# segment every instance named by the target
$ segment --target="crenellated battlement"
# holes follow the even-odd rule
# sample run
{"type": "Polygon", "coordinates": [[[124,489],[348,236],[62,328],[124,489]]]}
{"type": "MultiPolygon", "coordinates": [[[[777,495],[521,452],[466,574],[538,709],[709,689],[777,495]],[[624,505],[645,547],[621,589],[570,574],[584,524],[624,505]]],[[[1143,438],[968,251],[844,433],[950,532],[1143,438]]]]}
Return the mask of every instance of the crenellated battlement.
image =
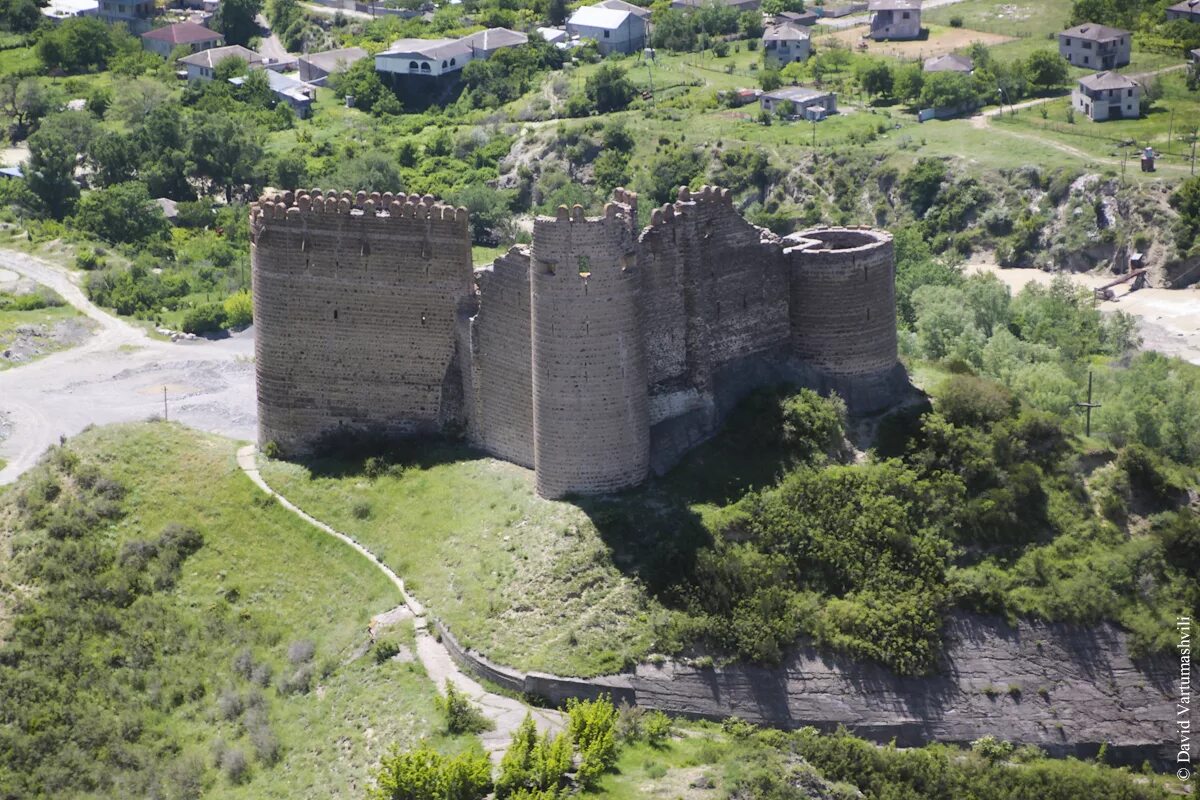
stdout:
{"type": "Polygon", "coordinates": [[[589,281],[623,275],[636,265],[637,194],[618,188],[605,206],[603,215],[588,217],[578,203],[572,209],[560,205],[554,217],[540,216],[535,219],[531,248],[535,274],[541,279],[579,279],[585,288],[589,281]]]}
{"type": "Polygon", "coordinates": [[[355,193],[313,189],[309,191],[267,192],[256,202],[251,205],[251,221],[291,221],[312,216],[342,215],[358,218],[428,220],[457,223],[465,228],[468,219],[468,210],[463,207],[456,207],[438,202],[433,195],[400,194],[359,191],[355,193]]]}
{"type": "Polygon", "coordinates": [[[715,186],[705,185],[693,192],[688,186],[679,186],[676,202],[667,203],[652,210],[650,220],[650,227],[656,227],[668,224],[691,211],[708,206],[722,206],[732,210],[733,204],[733,196],[730,190],[715,186]]]}

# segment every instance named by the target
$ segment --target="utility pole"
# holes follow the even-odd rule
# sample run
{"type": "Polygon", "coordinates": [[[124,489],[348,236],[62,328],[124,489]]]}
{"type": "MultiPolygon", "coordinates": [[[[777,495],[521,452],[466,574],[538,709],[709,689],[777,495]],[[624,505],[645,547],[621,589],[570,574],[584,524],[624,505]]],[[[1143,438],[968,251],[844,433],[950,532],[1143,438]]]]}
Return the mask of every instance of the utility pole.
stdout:
{"type": "Polygon", "coordinates": [[[1195,175],[1196,152],[1197,132],[1194,128],[1192,135],[1191,171],[1191,175],[1195,175]]]}
{"type": "Polygon", "coordinates": [[[1074,403],[1076,407],[1084,408],[1086,411],[1086,434],[1090,439],[1091,431],[1091,413],[1093,408],[1099,408],[1102,404],[1093,402],[1093,373],[1089,370],[1089,377],[1087,401],[1074,403]]]}
{"type": "Polygon", "coordinates": [[[1172,150],[1172,145],[1173,125],[1175,114],[1175,108],[1173,105],[1171,113],[1169,128],[1168,143],[1167,154],[1170,155],[1172,150]]]}
{"type": "Polygon", "coordinates": [[[167,388],[164,384],[163,389],[163,399],[164,413],[163,417],[164,421],[168,421],[168,415],[167,392],[167,388]]]}

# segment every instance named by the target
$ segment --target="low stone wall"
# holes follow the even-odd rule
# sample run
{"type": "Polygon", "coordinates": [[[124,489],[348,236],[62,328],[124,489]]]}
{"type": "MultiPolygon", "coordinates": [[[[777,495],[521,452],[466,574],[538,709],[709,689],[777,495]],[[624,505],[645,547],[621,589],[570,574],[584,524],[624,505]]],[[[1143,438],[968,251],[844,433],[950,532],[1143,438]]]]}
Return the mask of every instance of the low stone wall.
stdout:
{"type": "Polygon", "coordinates": [[[466,649],[438,622],[443,643],[462,668],[514,692],[538,696],[557,706],[571,697],[590,698],[607,693],[618,703],[623,701],[689,718],[723,719],[730,716],[781,728],[815,727],[830,731],[842,723],[862,738],[912,747],[932,741],[966,744],[988,734],[1014,742],[1038,745],[1054,756],[1092,757],[1105,742],[1111,761],[1140,765],[1145,759],[1166,767],[1173,757],[1172,665],[1166,658],[1136,663],[1130,658],[1126,633],[1109,624],[1093,628],[1022,621],[1016,627],[996,618],[956,612],[946,623],[946,651],[937,675],[919,678],[901,678],[883,667],[801,646],[780,666],[771,668],[740,664],[707,669],[672,662],[639,665],[633,673],[581,679],[522,672],[494,664],[480,654],[466,649]]]}

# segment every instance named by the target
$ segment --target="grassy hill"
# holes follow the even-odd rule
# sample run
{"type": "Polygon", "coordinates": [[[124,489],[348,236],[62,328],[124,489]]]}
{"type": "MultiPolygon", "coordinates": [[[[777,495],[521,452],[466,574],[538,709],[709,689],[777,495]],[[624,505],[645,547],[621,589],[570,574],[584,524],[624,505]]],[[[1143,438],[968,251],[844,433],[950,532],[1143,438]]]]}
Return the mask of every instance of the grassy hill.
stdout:
{"type": "MultiPolygon", "coordinates": [[[[236,467],[234,443],[160,422],[90,430],[56,451],[0,497],[0,718],[14,722],[0,728],[0,798],[68,797],[361,797],[371,770],[391,743],[409,744],[432,733],[434,689],[416,663],[377,662],[367,651],[369,617],[400,603],[391,585],[360,557],[323,536],[262,495],[236,467]]],[[[411,626],[396,633],[400,643],[411,642],[411,626]]]]}

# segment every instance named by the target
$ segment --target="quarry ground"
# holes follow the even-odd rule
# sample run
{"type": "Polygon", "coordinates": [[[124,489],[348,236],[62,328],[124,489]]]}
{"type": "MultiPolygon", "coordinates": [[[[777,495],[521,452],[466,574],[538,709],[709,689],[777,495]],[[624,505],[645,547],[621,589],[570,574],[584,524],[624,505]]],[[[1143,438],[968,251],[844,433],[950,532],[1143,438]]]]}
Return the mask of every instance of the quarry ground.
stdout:
{"type": "MultiPolygon", "coordinates": [[[[1136,317],[1143,348],[1182,358],[1194,364],[1200,364],[1200,292],[1193,288],[1185,289],[1146,288],[1131,292],[1126,284],[1114,288],[1115,299],[1098,304],[1103,311],[1122,311],[1136,317]]],[[[1011,289],[1014,294],[1030,283],[1048,285],[1058,273],[1053,273],[1031,268],[1002,268],[992,263],[968,264],[967,272],[989,272],[995,275],[1011,289]]],[[[1090,290],[1111,282],[1115,276],[1083,273],[1065,273],[1077,284],[1090,290]]]]}
{"type": "Polygon", "coordinates": [[[61,267],[21,252],[0,251],[0,270],[20,275],[53,289],[95,325],[96,333],[78,346],[0,373],[0,414],[6,418],[7,438],[0,429],[0,459],[8,463],[0,472],[0,484],[8,483],[33,464],[45,449],[63,436],[72,436],[88,426],[140,420],[162,415],[165,386],[168,417],[198,429],[237,439],[253,439],[255,426],[252,330],[222,340],[173,343],[155,339],[146,332],[92,305],[78,285],[75,276],[61,267]]]}

